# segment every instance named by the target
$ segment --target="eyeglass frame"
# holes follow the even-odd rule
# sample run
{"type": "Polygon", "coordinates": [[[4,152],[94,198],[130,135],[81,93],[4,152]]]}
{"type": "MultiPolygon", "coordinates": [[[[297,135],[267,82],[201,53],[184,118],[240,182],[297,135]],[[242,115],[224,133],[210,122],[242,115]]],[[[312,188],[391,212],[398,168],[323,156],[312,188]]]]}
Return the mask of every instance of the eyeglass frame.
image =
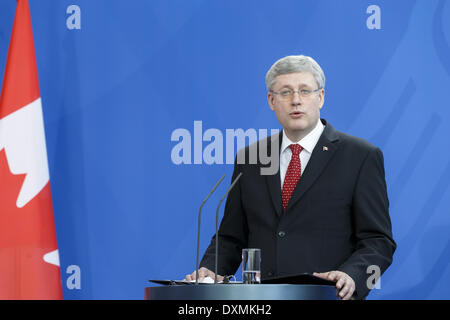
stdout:
{"type": "Polygon", "coordinates": [[[300,89],[298,90],[287,89],[285,90],[276,92],[271,90],[270,92],[274,94],[280,95],[280,98],[284,99],[288,99],[288,98],[292,99],[294,94],[294,93],[298,93],[300,97],[305,98],[310,97],[312,93],[317,92],[323,89],[322,87],[317,88],[319,89],[313,90],[300,89]],[[287,95],[282,95],[282,92],[284,91],[290,91],[291,93],[287,95]],[[307,94],[303,94],[300,92],[305,91],[309,92],[307,94]]]}

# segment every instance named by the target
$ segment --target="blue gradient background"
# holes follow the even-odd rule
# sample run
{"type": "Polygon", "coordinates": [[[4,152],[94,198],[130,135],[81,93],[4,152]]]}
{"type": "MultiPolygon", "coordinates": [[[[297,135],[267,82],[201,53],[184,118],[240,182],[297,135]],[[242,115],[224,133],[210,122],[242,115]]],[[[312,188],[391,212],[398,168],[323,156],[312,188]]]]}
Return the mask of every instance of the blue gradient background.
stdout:
{"type": "MultiPolygon", "coordinates": [[[[218,0],[131,0],[29,0],[32,19],[45,123],[55,218],[65,299],[142,299],[150,278],[181,278],[195,268],[196,218],[199,206],[211,186],[226,172],[226,181],[204,207],[201,252],[206,248],[214,231],[215,209],[231,178],[232,165],[174,165],[171,160],[171,151],[175,144],[170,138],[176,128],[186,128],[193,134],[193,121],[202,120],[204,131],[209,128],[225,129],[280,128],[267,104],[264,77],[271,64],[282,56],[293,54],[309,54],[320,63],[327,77],[325,104],[321,114],[337,129],[364,138],[383,149],[394,237],[398,244],[393,263],[381,280],[381,289],[372,291],[368,299],[450,299],[450,293],[450,194],[449,109],[450,73],[450,2],[443,0],[306,1],[218,0]],[[366,8],[373,3],[381,7],[381,30],[368,30],[366,8]],[[68,30],[66,9],[71,3],[81,7],[81,30],[68,30]],[[68,290],[66,267],[75,264],[81,267],[81,290],[68,290]]],[[[15,8],[15,0],[1,0],[0,5],[0,74],[3,75],[15,8]]]]}

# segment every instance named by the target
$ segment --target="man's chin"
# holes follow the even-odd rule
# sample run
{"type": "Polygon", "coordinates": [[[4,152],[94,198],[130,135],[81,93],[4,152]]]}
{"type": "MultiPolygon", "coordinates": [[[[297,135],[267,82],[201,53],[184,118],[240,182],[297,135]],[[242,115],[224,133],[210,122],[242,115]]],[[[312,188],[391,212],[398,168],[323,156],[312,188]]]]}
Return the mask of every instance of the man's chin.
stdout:
{"type": "Polygon", "coordinates": [[[299,133],[308,132],[311,130],[311,126],[309,124],[302,121],[303,122],[298,122],[289,126],[288,125],[288,130],[292,132],[297,132],[299,133]]]}
{"type": "Polygon", "coordinates": [[[312,126],[304,125],[296,125],[294,126],[289,126],[284,128],[284,129],[288,134],[289,135],[296,138],[300,137],[300,139],[307,135],[308,133],[312,131],[313,127],[312,126]]]}

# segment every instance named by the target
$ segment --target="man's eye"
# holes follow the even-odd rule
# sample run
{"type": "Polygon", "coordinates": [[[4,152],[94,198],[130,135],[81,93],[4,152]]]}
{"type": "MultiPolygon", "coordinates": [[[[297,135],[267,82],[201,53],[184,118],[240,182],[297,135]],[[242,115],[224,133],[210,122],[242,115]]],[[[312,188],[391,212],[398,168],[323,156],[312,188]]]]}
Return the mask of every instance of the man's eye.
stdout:
{"type": "Polygon", "coordinates": [[[312,92],[309,90],[301,90],[301,94],[304,95],[308,95],[312,92]]]}
{"type": "Polygon", "coordinates": [[[283,90],[285,91],[281,91],[281,95],[283,96],[287,96],[291,94],[293,92],[290,90],[283,90]]]}

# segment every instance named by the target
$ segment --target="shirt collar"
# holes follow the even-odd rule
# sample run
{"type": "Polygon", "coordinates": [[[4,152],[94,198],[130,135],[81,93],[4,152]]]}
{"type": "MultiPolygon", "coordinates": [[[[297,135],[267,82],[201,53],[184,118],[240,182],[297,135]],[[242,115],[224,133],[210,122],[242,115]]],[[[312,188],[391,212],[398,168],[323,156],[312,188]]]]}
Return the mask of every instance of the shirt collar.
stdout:
{"type": "Polygon", "coordinates": [[[312,152],[320,137],[324,129],[324,125],[322,123],[319,119],[314,129],[299,141],[295,143],[290,140],[287,136],[284,129],[283,130],[283,135],[281,149],[281,153],[283,153],[284,152],[286,148],[288,148],[290,144],[298,144],[302,146],[302,148],[310,153],[312,153],[312,152]]]}

